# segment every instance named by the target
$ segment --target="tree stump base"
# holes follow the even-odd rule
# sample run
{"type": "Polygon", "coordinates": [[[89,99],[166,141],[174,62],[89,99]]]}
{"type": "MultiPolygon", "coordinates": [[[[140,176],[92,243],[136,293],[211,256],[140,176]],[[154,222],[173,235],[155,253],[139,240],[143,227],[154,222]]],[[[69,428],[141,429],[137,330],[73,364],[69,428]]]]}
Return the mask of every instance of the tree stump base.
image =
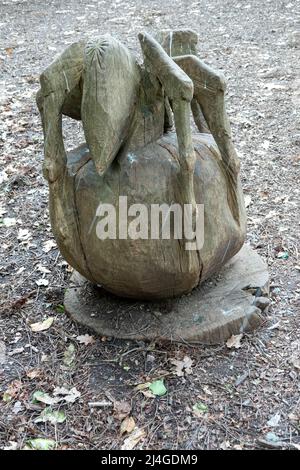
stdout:
{"type": "Polygon", "coordinates": [[[64,303],[66,311],[73,320],[90,329],[98,335],[129,340],[158,341],[212,344],[222,343],[233,335],[252,330],[260,325],[262,321],[261,306],[267,303],[257,301],[257,297],[269,296],[269,277],[266,263],[262,259],[255,251],[245,244],[242,249],[221,269],[219,273],[193,290],[190,294],[161,301],[139,301],[118,297],[107,292],[102,287],[93,285],[78,273],[74,272],[71,278],[71,283],[65,294],[64,303]]]}

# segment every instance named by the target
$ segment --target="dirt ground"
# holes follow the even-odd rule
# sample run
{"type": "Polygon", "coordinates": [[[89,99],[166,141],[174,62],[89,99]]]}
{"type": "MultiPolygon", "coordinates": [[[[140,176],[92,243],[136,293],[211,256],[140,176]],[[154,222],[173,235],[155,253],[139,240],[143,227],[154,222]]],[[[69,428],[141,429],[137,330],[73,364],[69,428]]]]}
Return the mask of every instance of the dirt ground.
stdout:
{"type": "MultiPolygon", "coordinates": [[[[0,273],[0,448],[21,449],[36,445],[33,440],[39,438],[52,440],[47,445],[62,449],[118,449],[123,445],[143,449],[211,449],[300,448],[300,414],[299,403],[300,343],[299,335],[300,291],[299,228],[300,132],[298,111],[300,102],[299,79],[299,13],[296,0],[272,0],[134,1],[82,1],[0,0],[0,236],[1,240],[0,273]],[[193,28],[199,35],[199,55],[210,65],[222,71],[228,80],[227,105],[235,144],[241,159],[243,186],[248,206],[248,241],[268,262],[271,280],[271,302],[261,329],[242,337],[239,349],[225,346],[197,347],[124,342],[106,338],[92,338],[91,333],[73,324],[64,313],[62,303],[70,272],[53,242],[47,208],[47,185],[42,176],[43,144],[41,125],[35,102],[39,74],[67,45],[81,38],[110,32],[138,53],[137,32],[177,28],[193,28]],[[149,389],[136,386],[162,379],[167,390],[163,396],[153,396],[149,389]],[[43,331],[33,331],[31,325],[45,320],[43,331]]],[[[67,121],[64,128],[69,148],[80,141],[80,127],[67,121]]]]}

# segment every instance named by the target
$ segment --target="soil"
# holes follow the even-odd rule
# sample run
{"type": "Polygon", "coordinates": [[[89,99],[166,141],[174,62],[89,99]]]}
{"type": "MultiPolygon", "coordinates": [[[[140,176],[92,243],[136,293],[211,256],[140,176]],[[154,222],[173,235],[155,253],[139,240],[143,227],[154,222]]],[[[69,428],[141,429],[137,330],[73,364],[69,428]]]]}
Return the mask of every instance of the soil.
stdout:
{"type": "MultiPolygon", "coordinates": [[[[299,214],[300,144],[299,108],[299,13],[296,0],[238,1],[234,0],[172,1],[54,1],[7,0],[0,3],[0,185],[0,330],[0,391],[1,395],[0,444],[2,448],[23,449],[35,438],[53,439],[57,449],[119,449],[133,434],[129,428],[122,434],[119,429],[126,416],[131,416],[139,433],[135,449],[211,449],[300,448],[299,374],[300,370],[299,312],[300,308],[299,214]],[[122,341],[106,337],[91,338],[91,333],[70,322],[61,304],[71,271],[54,245],[49,222],[47,185],[42,176],[43,140],[40,121],[35,102],[39,74],[69,44],[79,39],[109,32],[139,54],[137,34],[142,30],[153,31],[183,27],[195,30],[199,35],[199,55],[207,63],[223,72],[228,81],[227,104],[235,145],[241,159],[243,187],[248,207],[248,242],[268,263],[271,280],[271,304],[265,312],[263,325],[253,333],[245,335],[238,341],[216,347],[122,341]],[[73,403],[63,400],[51,406],[64,412],[66,418],[64,423],[36,422],[46,405],[32,398],[34,392],[41,391],[52,395],[61,386],[69,390],[75,387],[78,394],[73,403]],[[167,393],[154,397],[147,387],[136,386],[163,378],[167,393]],[[33,331],[31,325],[51,317],[53,324],[43,331],[33,331]],[[191,363],[191,367],[175,367],[174,361],[191,363]]],[[[81,125],[65,118],[64,127],[68,149],[83,141],[81,125]]]]}

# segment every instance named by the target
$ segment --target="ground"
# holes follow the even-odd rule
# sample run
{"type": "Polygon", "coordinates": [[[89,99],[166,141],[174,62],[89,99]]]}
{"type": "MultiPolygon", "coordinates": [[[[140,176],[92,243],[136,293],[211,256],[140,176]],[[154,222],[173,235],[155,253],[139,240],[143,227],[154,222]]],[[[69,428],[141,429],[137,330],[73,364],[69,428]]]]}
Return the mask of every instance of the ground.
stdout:
{"type": "MultiPolygon", "coordinates": [[[[1,448],[25,448],[35,438],[52,439],[58,449],[118,449],[123,445],[132,446],[134,436],[136,448],[151,449],[254,449],[260,446],[290,448],[300,447],[299,375],[300,368],[299,311],[299,171],[300,167],[299,88],[299,30],[296,0],[204,0],[196,2],[180,1],[81,1],[2,0],[0,6],[0,147],[0,235],[1,239],[0,276],[0,390],[1,394],[0,435],[1,448]],[[271,279],[271,303],[260,329],[241,338],[241,347],[215,346],[164,345],[116,341],[110,338],[95,338],[71,322],[63,311],[63,296],[70,274],[70,269],[59,254],[52,237],[47,206],[47,185],[42,176],[43,140],[40,121],[35,102],[39,74],[67,45],[81,38],[109,32],[138,52],[137,32],[182,27],[194,29],[199,35],[200,56],[210,65],[222,71],[228,80],[227,104],[235,145],[241,158],[242,180],[248,208],[248,242],[267,260],[271,279]],[[47,401],[54,411],[61,410],[62,423],[35,422],[47,405],[47,401]],[[167,393],[159,397],[136,385],[163,379],[167,393]],[[186,355],[188,367],[179,376],[173,360],[182,361],[186,355]],[[31,325],[50,318],[42,331],[33,331],[31,325]],[[61,401],[53,403],[54,392],[60,394],[61,401]],[[133,422],[125,416],[133,418],[137,431],[132,432],[133,422]]],[[[66,121],[64,128],[69,148],[80,140],[80,129],[66,121]]]]}

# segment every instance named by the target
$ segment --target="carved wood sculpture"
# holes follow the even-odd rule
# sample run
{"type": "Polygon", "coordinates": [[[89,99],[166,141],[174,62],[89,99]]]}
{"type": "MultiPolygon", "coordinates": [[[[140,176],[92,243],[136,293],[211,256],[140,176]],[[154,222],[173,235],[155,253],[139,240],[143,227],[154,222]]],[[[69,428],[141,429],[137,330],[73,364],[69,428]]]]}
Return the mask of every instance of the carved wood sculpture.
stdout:
{"type": "Polygon", "coordinates": [[[51,223],[56,240],[63,256],[76,270],[93,283],[100,284],[113,293],[128,297],[153,299],[179,295],[190,291],[223,266],[243,245],[245,234],[245,211],[239,176],[239,162],[231,140],[231,134],[224,104],[225,81],[222,75],[209,68],[196,55],[197,35],[191,31],[159,32],[156,40],[147,34],[139,34],[145,64],[140,65],[132,54],[117,40],[109,36],[102,36],[96,40],[73,44],[40,75],[41,88],[37,96],[37,103],[42,117],[45,145],[44,176],[49,181],[51,223]],[[199,250],[189,251],[179,239],[99,239],[95,231],[97,208],[100,202],[113,204],[119,210],[119,196],[128,196],[127,204],[191,204],[196,219],[196,204],[204,204],[204,244],[199,250]],[[65,151],[62,133],[62,114],[82,121],[86,143],[69,153],[65,151]],[[193,134],[190,122],[191,111],[199,132],[193,134]]]}

